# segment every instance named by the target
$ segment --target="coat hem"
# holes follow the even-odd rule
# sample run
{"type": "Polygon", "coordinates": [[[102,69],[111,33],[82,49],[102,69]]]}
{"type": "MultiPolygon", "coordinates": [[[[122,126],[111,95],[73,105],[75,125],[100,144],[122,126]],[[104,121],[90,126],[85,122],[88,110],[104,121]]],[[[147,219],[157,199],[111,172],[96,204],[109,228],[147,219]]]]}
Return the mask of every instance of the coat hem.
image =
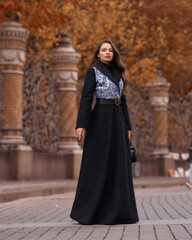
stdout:
{"type": "Polygon", "coordinates": [[[120,220],[118,220],[114,222],[101,222],[103,221],[84,222],[80,220],[74,218],[70,216],[73,220],[77,221],[79,224],[84,225],[111,225],[126,224],[134,224],[138,222],[139,222],[139,219],[138,218],[134,219],[120,220]]]}

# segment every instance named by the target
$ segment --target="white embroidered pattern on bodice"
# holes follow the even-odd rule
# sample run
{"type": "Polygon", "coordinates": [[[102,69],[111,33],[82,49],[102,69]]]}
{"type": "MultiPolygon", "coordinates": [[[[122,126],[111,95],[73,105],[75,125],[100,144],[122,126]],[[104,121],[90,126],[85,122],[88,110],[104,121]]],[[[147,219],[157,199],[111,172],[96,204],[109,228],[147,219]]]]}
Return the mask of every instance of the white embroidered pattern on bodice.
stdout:
{"type": "Polygon", "coordinates": [[[96,98],[105,98],[109,99],[120,98],[123,88],[123,82],[122,77],[119,82],[119,87],[113,82],[105,75],[101,72],[95,67],[93,67],[95,71],[96,81],[96,88],[95,92],[96,98]]]}

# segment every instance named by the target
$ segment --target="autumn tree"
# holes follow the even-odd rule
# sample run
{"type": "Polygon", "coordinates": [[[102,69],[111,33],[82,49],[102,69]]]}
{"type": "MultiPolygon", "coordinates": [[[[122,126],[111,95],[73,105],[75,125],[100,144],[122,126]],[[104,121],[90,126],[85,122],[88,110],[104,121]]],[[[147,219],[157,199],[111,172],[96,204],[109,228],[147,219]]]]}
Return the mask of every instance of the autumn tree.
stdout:
{"type": "MultiPolygon", "coordinates": [[[[74,44],[76,49],[82,54],[81,69],[80,73],[84,74],[93,50],[98,42],[103,38],[107,38],[113,41],[118,47],[124,60],[125,65],[129,71],[130,80],[144,87],[146,82],[156,80],[156,66],[161,66],[163,72],[168,81],[172,82],[172,89],[184,94],[192,88],[191,73],[191,63],[192,59],[191,54],[191,47],[192,43],[191,34],[192,19],[191,18],[192,8],[190,0],[182,0],[175,2],[170,0],[150,1],[135,0],[127,1],[121,0],[117,1],[82,0],[75,10],[76,18],[72,19],[66,27],[74,44]]],[[[73,12],[69,10],[69,15],[73,12]]]]}
{"type": "Polygon", "coordinates": [[[55,36],[60,28],[67,30],[76,50],[81,53],[82,57],[79,67],[80,77],[83,77],[88,66],[89,61],[97,43],[102,39],[107,38],[113,41],[120,51],[127,69],[129,70],[129,80],[144,87],[146,82],[152,81],[156,81],[156,67],[160,66],[167,80],[172,84],[170,89],[177,93],[184,95],[192,89],[192,83],[191,79],[192,73],[192,17],[192,4],[191,0],[181,0],[177,1],[167,0],[160,0],[156,1],[148,0],[81,0],[82,1],[74,0],[22,0],[18,1],[10,0],[0,0],[1,4],[0,18],[1,22],[5,19],[4,14],[8,11],[10,15],[14,10],[20,17],[21,21],[24,26],[29,28],[31,33],[30,39],[34,39],[34,34],[38,35],[42,50],[47,53],[49,49],[56,40],[55,36]]]}
{"type": "Polygon", "coordinates": [[[186,0],[174,1],[168,0],[152,1],[148,0],[144,1],[140,10],[140,15],[145,17],[145,24],[146,24],[151,38],[151,42],[155,42],[151,49],[151,44],[148,44],[148,48],[154,55],[156,54],[160,60],[161,65],[164,73],[168,81],[172,82],[172,89],[177,92],[183,95],[190,91],[192,88],[192,29],[192,20],[191,16],[192,12],[192,3],[190,0],[186,0]],[[165,46],[162,48],[158,48],[163,44],[165,46]],[[158,35],[156,29],[160,30],[158,35]]]}
{"type": "MultiPolygon", "coordinates": [[[[83,0],[76,9],[76,18],[72,19],[67,26],[68,31],[76,49],[82,54],[82,58],[80,66],[80,77],[84,78],[85,72],[89,64],[90,59],[97,43],[102,39],[107,38],[113,41],[120,51],[127,69],[129,70],[129,80],[138,86],[137,91],[146,96],[146,92],[141,90],[141,87],[145,88],[147,82],[154,82],[158,81],[157,72],[161,69],[162,73],[171,85],[170,93],[172,92],[180,98],[171,98],[171,102],[170,106],[172,113],[169,112],[169,131],[171,131],[171,143],[175,150],[186,151],[186,147],[191,136],[191,118],[189,106],[190,102],[186,105],[185,101],[190,101],[181,97],[186,96],[192,89],[192,27],[192,6],[190,0],[181,0],[177,1],[165,0],[154,1],[148,0],[132,0],[128,1],[122,0],[111,1],[103,0],[102,3],[98,0],[83,0]],[[181,136],[181,131],[184,137],[182,140],[177,136],[181,136]]],[[[149,137],[144,120],[144,108],[137,115],[139,127],[144,131],[143,137],[149,137]]]]}
{"type": "Polygon", "coordinates": [[[55,0],[0,0],[0,22],[4,22],[7,16],[14,18],[17,14],[16,18],[19,17],[21,22],[23,26],[29,28],[30,32],[30,40],[33,40],[35,34],[38,38],[41,46],[44,53],[48,51],[52,45],[56,40],[56,35],[60,28],[64,28],[67,24],[75,15],[71,13],[70,15],[67,13],[77,5],[78,1],[76,0],[63,0],[61,1],[55,0]]]}

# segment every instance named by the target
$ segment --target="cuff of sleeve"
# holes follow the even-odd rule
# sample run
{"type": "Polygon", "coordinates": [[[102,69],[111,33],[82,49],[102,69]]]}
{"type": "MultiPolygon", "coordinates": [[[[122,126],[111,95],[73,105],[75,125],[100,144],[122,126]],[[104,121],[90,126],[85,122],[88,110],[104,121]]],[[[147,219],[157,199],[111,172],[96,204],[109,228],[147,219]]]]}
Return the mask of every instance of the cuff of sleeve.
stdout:
{"type": "Polygon", "coordinates": [[[84,126],[80,126],[82,125],[78,126],[76,124],[75,130],[78,128],[84,128],[86,131],[86,127],[84,126]]]}

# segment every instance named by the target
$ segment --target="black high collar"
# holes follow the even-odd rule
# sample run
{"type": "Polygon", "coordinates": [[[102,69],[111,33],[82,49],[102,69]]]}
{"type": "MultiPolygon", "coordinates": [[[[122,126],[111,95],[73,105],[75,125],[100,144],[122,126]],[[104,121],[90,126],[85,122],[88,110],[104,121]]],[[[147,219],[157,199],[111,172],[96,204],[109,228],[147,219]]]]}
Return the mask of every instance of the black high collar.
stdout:
{"type": "Polygon", "coordinates": [[[99,61],[97,61],[94,65],[95,67],[105,75],[119,87],[119,83],[120,79],[122,76],[121,72],[116,66],[112,64],[108,65],[99,61]],[[113,73],[111,72],[113,71],[113,73]],[[111,70],[112,68],[112,71],[111,70]]]}

